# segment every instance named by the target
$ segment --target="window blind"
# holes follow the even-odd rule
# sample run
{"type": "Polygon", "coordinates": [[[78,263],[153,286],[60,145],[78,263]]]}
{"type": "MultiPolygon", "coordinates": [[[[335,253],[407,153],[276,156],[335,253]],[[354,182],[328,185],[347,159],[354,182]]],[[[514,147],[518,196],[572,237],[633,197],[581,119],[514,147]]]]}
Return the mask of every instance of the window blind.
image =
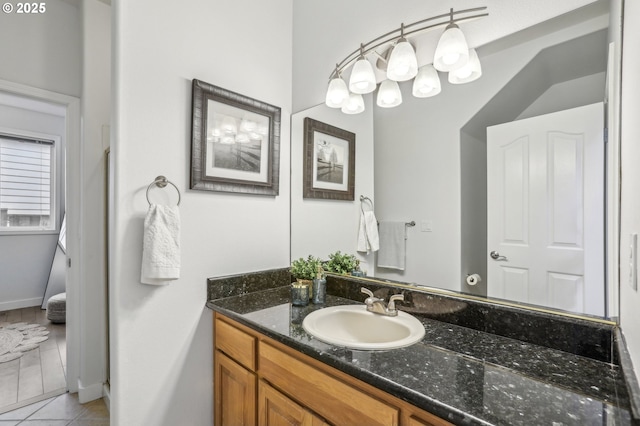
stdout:
{"type": "Polygon", "coordinates": [[[2,213],[0,227],[36,227],[40,229],[47,229],[52,227],[52,158],[53,142],[0,135],[0,213],[2,213]]]}

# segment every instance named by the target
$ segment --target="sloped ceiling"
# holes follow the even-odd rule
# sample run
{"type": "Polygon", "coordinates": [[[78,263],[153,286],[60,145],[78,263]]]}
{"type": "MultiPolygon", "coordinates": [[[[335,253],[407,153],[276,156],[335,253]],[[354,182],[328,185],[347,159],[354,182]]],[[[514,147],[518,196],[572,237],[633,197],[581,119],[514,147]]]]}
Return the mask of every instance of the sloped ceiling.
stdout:
{"type": "Polygon", "coordinates": [[[544,49],[537,55],[512,79],[461,129],[479,140],[485,140],[487,126],[513,121],[530,105],[551,87],[557,84],[599,73],[606,72],[606,63],[608,39],[607,30],[601,30],[591,34],[544,49]]]}

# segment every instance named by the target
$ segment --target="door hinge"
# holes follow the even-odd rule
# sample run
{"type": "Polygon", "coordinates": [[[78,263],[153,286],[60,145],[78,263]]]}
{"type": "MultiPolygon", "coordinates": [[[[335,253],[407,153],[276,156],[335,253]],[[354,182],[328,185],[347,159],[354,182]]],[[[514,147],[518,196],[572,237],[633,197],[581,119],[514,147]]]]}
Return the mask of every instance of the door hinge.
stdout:
{"type": "Polygon", "coordinates": [[[604,143],[607,144],[609,140],[608,129],[606,126],[603,131],[604,143]]]}
{"type": "Polygon", "coordinates": [[[67,262],[68,268],[71,268],[71,258],[67,258],[67,262]]]}

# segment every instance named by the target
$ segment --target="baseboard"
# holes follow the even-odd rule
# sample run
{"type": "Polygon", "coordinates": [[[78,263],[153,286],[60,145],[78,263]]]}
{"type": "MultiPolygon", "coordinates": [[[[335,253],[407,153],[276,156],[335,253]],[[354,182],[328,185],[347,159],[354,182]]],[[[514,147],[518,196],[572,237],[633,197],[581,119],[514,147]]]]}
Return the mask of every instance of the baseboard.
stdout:
{"type": "Polygon", "coordinates": [[[40,307],[42,304],[42,297],[37,298],[25,299],[20,300],[5,302],[0,302],[0,312],[5,311],[30,307],[36,306],[40,307]]]}
{"type": "Polygon", "coordinates": [[[103,399],[108,411],[110,412],[110,387],[109,383],[105,383],[103,387],[103,399]]]}
{"type": "Polygon", "coordinates": [[[99,399],[103,397],[103,383],[96,383],[88,386],[84,386],[80,380],[78,380],[78,401],[82,404],[95,400],[99,399]]]}

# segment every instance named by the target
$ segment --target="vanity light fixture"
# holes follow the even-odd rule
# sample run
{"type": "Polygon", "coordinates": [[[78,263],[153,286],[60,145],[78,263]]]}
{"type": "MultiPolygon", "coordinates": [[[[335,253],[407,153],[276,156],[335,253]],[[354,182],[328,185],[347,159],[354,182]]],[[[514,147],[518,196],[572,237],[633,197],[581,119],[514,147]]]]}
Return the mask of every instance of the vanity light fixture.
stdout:
{"type": "Polygon", "coordinates": [[[327,91],[326,98],[325,102],[327,106],[334,108],[341,108],[349,97],[350,93],[345,82],[337,72],[336,77],[331,80],[327,91]]]}
{"type": "Polygon", "coordinates": [[[473,81],[477,79],[482,75],[481,66],[477,53],[475,49],[469,49],[469,58],[466,64],[462,67],[456,70],[449,72],[448,79],[449,83],[456,84],[460,84],[467,83],[473,81]]]}
{"type": "Polygon", "coordinates": [[[402,97],[400,89],[397,81],[387,79],[387,80],[382,81],[378,90],[377,99],[377,105],[381,107],[387,108],[394,107],[398,105],[402,102],[402,97]]]}
{"type": "Polygon", "coordinates": [[[376,87],[376,79],[372,64],[365,58],[363,45],[360,46],[360,57],[354,66],[350,77],[349,86],[349,90],[355,94],[365,94],[374,91],[376,87]]]}
{"type": "Polygon", "coordinates": [[[365,110],[364,101],[362,95],[360,94],[351,93],[349,97],[340,110],[344,113],[349,114],[357,114],[362,112],[365,110]]]}
{"type": "Polygon", "coordinates": [[[387,79],[395,81],[405,81],[409,80],[417,75],[418,69],[416,54],[411,44],[406,39],[404,36],[404,24],[401,24],[400,31],[400,38],[396,45],[393,48],[390,55],[387,67],[387,79]]]}
{"type": "Polygon", "coordinates": [[[222,131],[226,134],[231,134],[235,135],[237,132],[237,127],[235,119],[233,117],[225,115],[222,121],[222,131]]]}
{"type": "Polygon", "coordinates": [[[420,98],[435,96],[441,92],[441,83],[437,71],[431,63],[420,68],[417,75],[414,80],[412,91],[413,96],[420,98]]]}
{"type": "Polygon", "coordinates": [[[332,108],[340,108],[346,114],[356,114],[364,111],[364,101],[362,96],[375,90],[377,83],[376,75],[369,56],[376,56],[379,69],[386,72],[386,79],[380,83],[376,100],[377,105],[388,108],[398,105],[403,101],[398,82],[414,79],[412,93],[415,97],[423,98],[437,95],[442,90],[438,72],[449,72],[448,81],[453,84],[460,84],[474,81],[482,75],[480,62],[475,49],[469,49],[465,37],[457,24],[488,16],[485,6],[456,11],[452,9],[447,13],[431,17],[406,25],[402,23],[399,28],[382,35],[366,43],[362,43],[359,48],[338,63],[329,78],[329,84],[324,104],[332,108]],[[446,27],[438,42],[433,60],[429,61],[420,61],[416,56],[416,50],[408,38],[442,27],[446,27]],[[348,87],[342,77],[343,71],[352,67],[348,87]],[[427,65],[419,66],[420,62],[427,65]]]}
{"type": "Polygon", "coordinates": [[[458,26],[453,20],[453,10],[451,10],[450,22],[441,36],[437,45],[433,62],[435,68],[440,71],[447,72],[453,71],[462,67],[468,62],[469,56],[469,48],[464,35],[458,26]]]}

